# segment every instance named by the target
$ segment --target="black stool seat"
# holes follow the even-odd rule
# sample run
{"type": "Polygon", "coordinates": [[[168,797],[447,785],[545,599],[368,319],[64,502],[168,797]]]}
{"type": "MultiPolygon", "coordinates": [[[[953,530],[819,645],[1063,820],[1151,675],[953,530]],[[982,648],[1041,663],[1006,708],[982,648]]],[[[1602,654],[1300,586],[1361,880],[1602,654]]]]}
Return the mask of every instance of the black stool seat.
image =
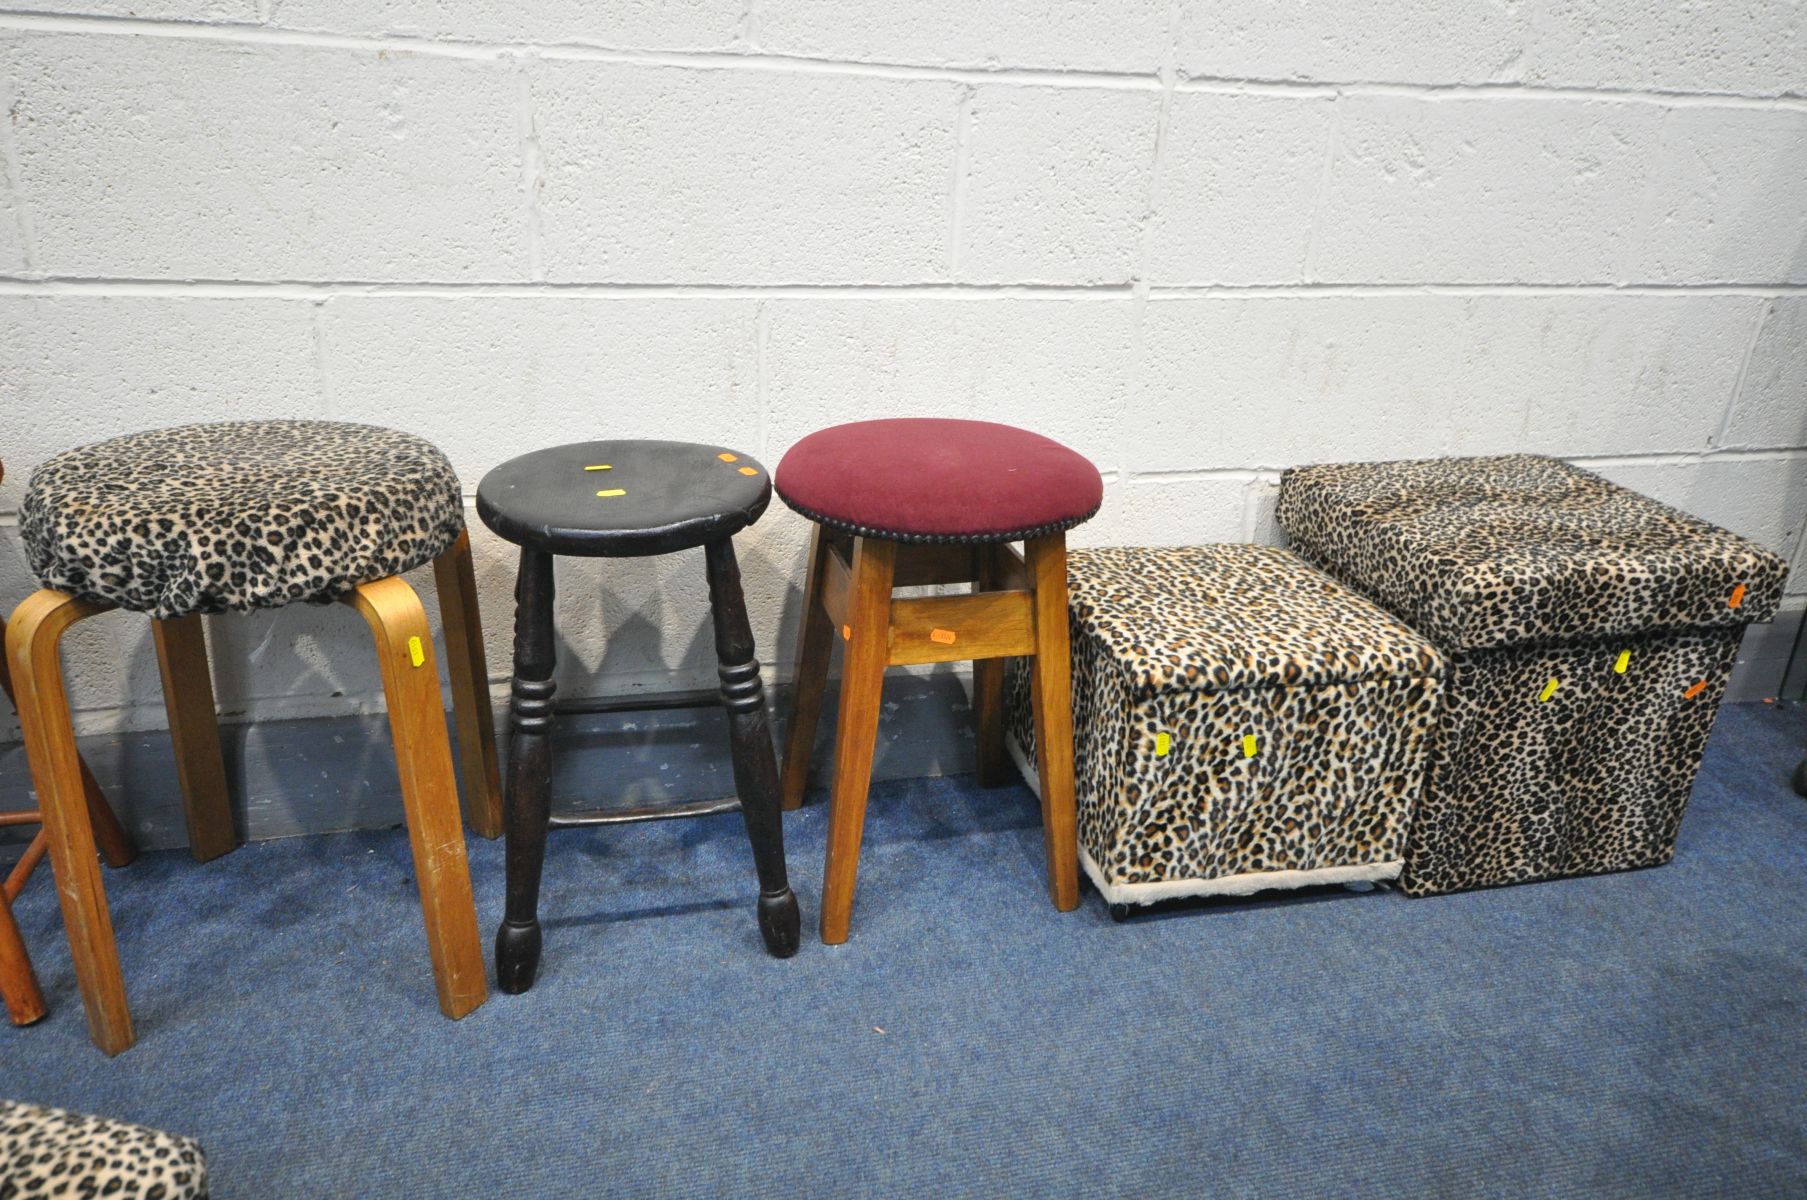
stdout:
{"type": "Polygon", "coordinates": [[[488,527],[509,541],[557,555],[629,557],[670,553],[729,537],[755,522],[769,504],[772,488],[768,472],[754,459],[726,447],[657,440],[617,440],[575,443],[532,452],[501,464],[485,475],[477,490],[477,512],[488,527]]]}
{"type": "MultiPolygon", "coordinates": [[[[758,924],[768,953],[785,958],[797,950],[800,920],[784,861],[777,768],[764,705],[763,690],[732,537],[758,519],[768,505],[773,487],[761,463],[726,447],[667,441],[621,440],[569,444],[522,455],[491,470],[477,488],[477,513],[495,534],[520,546],[506,797],[507,909],[496,939],[497,977],[502,990],[516,994],[533,986],[543,945],[538,905],[547,830],[741,810],[759,877],[758,924]],[[607,808],[553,816],[550,803],[551,729],[558,709],[589,707],[554,705],[554,555],[621,557],[661,555],[701,546],[704,553],[718,661],[719,701],[727,714],[738,799],[638,808],[607,808]]],[[[667,697],[653,703],[609,704],[608,711],[692,705],[693,700],[667,697]]]]}

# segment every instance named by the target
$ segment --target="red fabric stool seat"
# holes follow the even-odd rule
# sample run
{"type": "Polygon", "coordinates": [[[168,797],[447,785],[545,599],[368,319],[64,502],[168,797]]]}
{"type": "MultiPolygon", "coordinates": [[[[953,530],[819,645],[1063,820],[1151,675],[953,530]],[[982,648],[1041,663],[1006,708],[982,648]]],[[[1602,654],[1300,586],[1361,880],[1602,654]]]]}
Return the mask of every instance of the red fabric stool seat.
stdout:
{"type": "Polygon", "coordinates": [[[906,542],[1003,542],[1043,536],[1076,526],[1096,513],[1102,501],[1102,480],[1096,468],[1080,454],[1044,436],[1003,424],[960,419],[898,418],[850,423],[818,431],[797,442],[782,459],[773,477],[774,488],[789,506],[815,522],[859,535],[906,542]]]}

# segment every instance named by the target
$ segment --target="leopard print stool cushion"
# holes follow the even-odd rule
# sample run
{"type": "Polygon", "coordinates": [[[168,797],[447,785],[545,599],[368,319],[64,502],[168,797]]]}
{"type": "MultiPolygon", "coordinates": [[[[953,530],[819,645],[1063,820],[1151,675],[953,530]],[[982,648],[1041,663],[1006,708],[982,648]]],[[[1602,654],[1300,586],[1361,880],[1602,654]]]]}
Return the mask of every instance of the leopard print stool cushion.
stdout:
{"type": "MultiPolygon", "coordinates": [[[[1428,642],[1374,605],[1284,550],[1255,544],[1077,550],[1069,558],[1076,785],[1082,865],[1112,904],[1394,877],[1399,873],[1441,690],[1442,658],[1428,642]]],[[[1033,784],[1034,733],[1025,660],[1014,660],[1006,677],[1007,727],[1020,764],[1033,784]]]]}
{"type": "Polygon", "coordinates": [[[21,530],[32,568],[42,585],[161,618],[330,600],[364,582],[402,573],[445,552],[464,529],[461,486],[448,460],[433,444],[410,434],[360,424],[286,420],[198,424],[124,436],[60,453],[34,471],[21,507],[21,530]]]}
{"type": "Polygon", "coordinates": [[[1430,636],[1451,660],[1448,693],[1410,843],[1401,887],[1415,895],[1656,865],[1670,860],[1687,800],[1747,622],[1774,616],[1787,570],[1779,557],[1749,541],[1556,460],[1523,456],[1318,466],[1285,473],[1277,517],[1302,555],[1370,595],[1430,636]]]}
{"type": "Polygon", "coordinates": [[[200,1145],[191,1139],[132,1124],[26,1104],[0,1101],[0,1200],[47,1200],[52,1197],[117,1197],[121,1200],[195,1200],[208,1197],[206,1162],[200,1145]]]}

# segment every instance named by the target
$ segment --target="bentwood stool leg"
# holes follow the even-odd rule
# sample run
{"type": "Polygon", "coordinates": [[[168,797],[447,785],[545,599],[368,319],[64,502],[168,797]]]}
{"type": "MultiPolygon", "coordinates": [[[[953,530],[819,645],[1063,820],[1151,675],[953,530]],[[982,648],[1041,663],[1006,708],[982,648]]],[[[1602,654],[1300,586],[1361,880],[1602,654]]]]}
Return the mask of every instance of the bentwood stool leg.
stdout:
{"type": "Polygon", "coordinates": [[[735,782],[761,888],[758,910],[761,934],[769,953],[782,959],[797,952],[800,935],[799,903],[788,884],[784,852],[778,775],[763,698],[763,690],[736,557],[731,539],[707,543],[705,552],[723,703],[728,715],[735,782]]]}
{"type": "Polygon", "coordinates": [[[505,810],[506,830],[506,912],[496,938],[497,985],[507,993],[524,993],[535,981],[543,937],[536,913],[550,813],[550,734],[553,718],[555,650],[553,640],[553,558],[548,552],[522,548],[516,586],[515,638],[505,810]]]}
{"type": "Polygon", "coordinates": [[[883,677],[888,664],[890,607],[895,566],[896,542],[861,537],[855,540],[845,634],[847,643],[843,666],[835,749],[835,761],[820,929],[824,944],[841,944],[848,939],[867,800],[881,707],[883,677]]]}
{"type": "Polygon", "coordinates": [[[1032,661],[1032,705],[1050,893],[1058,911],[1076,909],[1079,901],[1066,559],[1064,532],[1029,540],[1024,546],[1033,595],[1036,652],[1032,661]]]}
{"type": "Polygon", "coordinates": [[[191,615],[151,621],[192,856],[203,863],[233,850],[237,845],[220,742],[202,616],[191,615]]]}
{"type": "Polygon", "coordinates": [[[74,966],[92,1041],[111,1056],[132,1046],[134,1034],[108,908],[97,865],[95,835],[90,819],[58,656],[60,637],[74,622],[107,609],[51,589],[41,589],[17,606],[6,631],[6,656],[15,694],[74,966]]]}
{"type": "Polygon", "coordinates": [[[782,771],[782,804],[787,811],[799,808],[803,800],[825,689],[833,642],[833,628],[820,595],[827,575],[827,557],[831,552],[831,539],[821,525],[813,525],[803,596],[803,612],[792,686],[792,707],[782,771]]]}
{"type": "Polygon", "coordinates": [[[395,576],[359,585],[346,599],[368,622],[374,637],[388,708],[402,795],[440,1008],[449,1018],[460,1018],[482,1004],[487,994],[483,963],[442,698],[426,615],[418,596],[407,582],[395,576]]]}
{"type": "Polygon", "coordinates": [[[468,530],[460,534],[454,545],[434,560],[435,580],[443,623],[468,821],[478,835],[492,840],[503,833],[500,781],[492,710],[468,530]]]}
{"type": "MultiPolygon", "coordinates": [[[[139,853],[136,844],[120,823],[85,760],[78,755],[81,784],[97,844],[103,861],[111,868],[120,868],[133,862],[139,853]]],[[[17,703],[5,655],[0,651],[0,688],[17,712],[17,703]]],[[[0,618],[0,646],[4,646],[6,623],[0,618]]]]}

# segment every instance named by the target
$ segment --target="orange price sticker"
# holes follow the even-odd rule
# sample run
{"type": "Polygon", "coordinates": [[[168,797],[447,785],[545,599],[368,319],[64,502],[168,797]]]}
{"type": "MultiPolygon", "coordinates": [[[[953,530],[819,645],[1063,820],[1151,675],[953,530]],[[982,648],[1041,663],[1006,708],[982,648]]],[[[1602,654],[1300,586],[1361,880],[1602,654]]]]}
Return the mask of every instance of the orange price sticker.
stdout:
{"type": "Polygon", "coordinates": [[[950,645],[954,644],[956,640],[956,635],[954,631],[941,628],[932,629],[929,635],[930,640],[939,644],[950,645]]]}
{"type": "Polygon", "coordinates": [[[844,641],[850,640],[851,636],[851,626],[844,624],[841,628],[841,635],[844,641]]]}
{"type": "Polygon", "coordinates": [[[1746,586],[1743,582],[1735,587],[1730,596],[1728,602],[1728,607],[1735,610],[1740,607],[1746,593],[1746,586]]]}
{"type": "Polygon", "coordinates": [[[719,460],[727,463],[731,463],[738,460],[738,456],[732,453],[727,452],[723,452],[717,455],[719,460]]]}
{"type": "Polygon", "coordinates": [[[746,476],[755,476],[759,473],[756,468],[743,466],[738,469],[739,473],[746,476]]]}
{"type": "Polygon", "coordinates": [[[1683,694],[1685,699],[1692,700],[1702,693],[1708,686],[1707,681],[1702,680],[1695,683],[1685,690],[1683,694]]]}

